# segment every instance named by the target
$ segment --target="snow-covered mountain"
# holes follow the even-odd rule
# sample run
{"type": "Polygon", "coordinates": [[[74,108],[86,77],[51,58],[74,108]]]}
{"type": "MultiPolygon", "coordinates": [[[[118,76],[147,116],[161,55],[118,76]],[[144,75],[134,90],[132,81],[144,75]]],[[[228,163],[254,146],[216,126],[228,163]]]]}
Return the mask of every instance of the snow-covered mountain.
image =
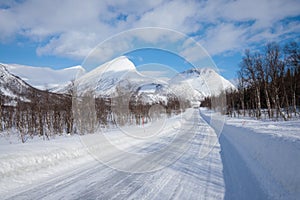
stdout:
{"type": "Polygon", "coordinates": [[[19,77],[26,82],[37,89],[55,91],[53,92],[59,91],[66,87],[70,82],[76,78],[77,74],[82,73],[85,71],[83,67],[79,66],[75,66],[63,69],[57,70],[52,69],[47,67],[35,67],[23,65],[15,64],[3,64],[9,72],[19,77]]]}
{"type": "Polygon", "coordinates": [[[127,98],[134,102],[141,101],[144,103],[156,103],[160,102],[166,105],[168,100],[168,99],[176,97],[171,91],[166,82],[146,76],[145,76],[137,71],[135,66],[126,56],[121,56],[113,60],[102,65],[87,73],[75,81],[76,88],[77,94],[83,94],[92,91],[96,96],[109,97],[113,97],[123,95],[127,98]]]}
{"type": "Polygon", "coordinates": [[[219,94],[223,91],[230,89],[236,90],[234,85],[223,77],[210,68],[193,68],[178,74],[169,81],[172,88],[173,88],[183,95],[186,96],[197,99],[219,94]]]}
{"type": "Polygon", "coordinates": [[[166,102],[168,97],[176,97],[182,100],[186,100],[186,99],[197,102],[205,97],[219,94],[223,91],[229,89],[235,89],[234,85],[218,74],[212,69],[208,68],[198,69],[191,69],[178,74],[168,82],[164,82],[163,80],[153,79],[150,77],[144,76],[136,70],[135,66],[126,56],[121,56],[98,67],[76,80],[77,90],[80,92],[92,91],[99,96],[113,96],[117,91],[119,86],[120,87],[146,103],[157,102],[166,102]]]}
{"type": "Polygon", "coordinates": [[[138,72],[134,64],[126,56],[122,56],[101,65],[90,72],[85,73],[85,71],[81,66],[77,66],[60,70],[54,70],[49,68],[35,67],[14,64],[8,65],[7,64],[1,65],[1,71],[0,92],[12,98],[19,97],[25,98],[23,94],[27,93],[28,87],[32,89],[31,85],[36,88],[42,89],[50,89],[50,91],[59,92],[63,93],[69,90],[71,81],[77,77],[75,84],[78,94],[92,91],[95,95],[105,97],[111,97],[117,94],[121,89],[125,92],[129,93],[146,103],[157,102],[162,102],[167,103],[167,99],[176,97],[181,100],[188,100],[198,102],[205,97],[218,94],[227,89],[235,89],[234,85],[218,74],[213,69],[207,68],[199,69],[195,68],[180,73],[167,82],[144,75],[138,72]],[[79,77],[78,74],[84,74],[79,77]]]}
{"type": "Polygon", "coordinates": [[[60,102],[67,102],[65,101],[71,97],[65,94],[59,94],[37,89],[24,81],[19,77],[14,75],[7,70],[6,66],[0,64],[0,104],[7,106],[15,106],[19,103],[32,103],[36,106],[44,106],[47,104],[53,104],[60,102]]]}
{"type": "Polygon", "coordinates": [[[4,65],[0,64],[0,94],[1,100],[4,105],[15,105],[18,100],[25,101],[30,101],[28,98],[29,94],[35,89],[18,77],[13,75],[8,71],[4,65]]]}
{"type": "Polygon", "coordinates": [[[80,93],[88,91],[92,91],[98,96],[109,96],[117,92],[117,88],[120,87],[127,90],[134,91],[139,84],[149,82],[150,80],[149,78],[145,77],[139,73],[136,69],[134,64],[125,56],[121,56],[109,62],[103,64],[91,71],[78,78],[75,82],[78,92],[80,93]]]}
{"type": "Polygon", "coordinates": [[[138,87],[135,92],[134,94],[135,98],[140,100],[145,103],[159,102],[165,105],[167,104],[169,98],[175,98],[176,96],[177,95],[173,94],[166,84],[158,83],[148,83],[150,84],[145,84],[138,87]]]}

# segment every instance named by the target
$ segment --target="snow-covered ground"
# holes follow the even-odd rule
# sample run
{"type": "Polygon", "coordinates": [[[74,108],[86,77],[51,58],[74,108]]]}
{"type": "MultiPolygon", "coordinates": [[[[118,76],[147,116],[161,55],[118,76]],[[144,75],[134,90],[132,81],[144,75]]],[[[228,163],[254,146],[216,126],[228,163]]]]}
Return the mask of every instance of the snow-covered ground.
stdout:
{"type": "Polygon", "coordinates": [[[276,122],[247,119],[227,118],[219,140],[215,131],[209,124],[211,117],[218,115],[209,111],[193,109],[189,109],[186,113],[167,119],[161,132],[151,139],[145,140],[121,133],[125,131],[135,135],[142,131],[146,137],[152,126],[135,127],[135,131],[130,127],[122,127],[122,130],[116,128],[103,131],[112,145],[119,148],[112,148],[103,143],[96,134],[81,136],[60,136],[47,142],[35,137],[23,144],[11,137],[7,138],[2,135],[0,139],[0,195],[2,199],[146,199],[300,199],[300,176],[299,172],[300,160],[300,121],[276,122]],[[127,154],[122,154],[118,149],[131,154],[140,154],[144,156],[141,160],[134,160],[127,154]],[[109,158],[103,164],[95,159],[100,151],[102,158],[109,158]],[[152,163],[157,163],[163,166],[154,169],[152,163]],[[161,155],[154,153],[166,148],[161,155]]]}
{"type": "Polygon", "coordinates": [[[68,170],[74,169],[74,167],[92,160],[86,149],[82,144],[78,136],[69,137],[65,136],[58,137],[49,141],[44,141],[39,138],[29,139],[26,143],[22,144],[17,138],[4,138],[2,135],[1,139],[0,152],[0,196],[4,197],[7,195],[17,192],[17,188],[21,188],[27,185],[34,184],[42,180],[50,178],[55,174],[64,172],[68,170]]]}

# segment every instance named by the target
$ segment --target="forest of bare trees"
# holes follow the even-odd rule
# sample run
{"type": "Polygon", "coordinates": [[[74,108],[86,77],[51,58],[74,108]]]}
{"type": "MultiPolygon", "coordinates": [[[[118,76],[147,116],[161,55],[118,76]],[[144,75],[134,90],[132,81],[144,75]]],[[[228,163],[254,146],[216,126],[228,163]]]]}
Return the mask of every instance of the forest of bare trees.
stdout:
{"type": "Polygon", "coordinates": [[[72,130],[73,123],[71,111],[71,99],[69,95],[61,95],[52,93],[45,91],[34,90],[34,91],[30,93],[30,101],[23,101],[19,99],[16,99],[17,105],[8,105],[4,104],[5,97],[0,96],[0,131],[13,131],[19,133],[22,142],[25,142],[27,138],[32,137],[38,135],[44,138],[44,139],[48,139],[53,136],[59,134],[66,132],[70,133],[72,130]]]}
{"type": "Polygon", "coordinates": [[[9,134],[11,132],[18,133],[23,143],[29,138],[39,136],[48,139],[57,135],[66,134],[81,134],[92,133],[99,126],[104,127],[108,125],[119,125],[132,124],[139,125],[147,122],[151,120],[151,116],[149,116],[149,109],[155,104],[160,105],[166,110],[166,114],[171,115],[172,112],[180,112],[179,101],[175,98],[168,98],[168,103],[156,102],[152,104],[144,103],[137,98],[125,98],[123,96],[131,93],[123,88],[117,87],[116,96],[112,97],[95,97],[92,92],[87,92],[83,95],[77,95],[73,88],[66,94],[58,94],[47,91],[43,91],[32,88],[33,89],[26,93],[26,98],[30,101],[23,101],[19,98],[11,99],[6,99],[7,97],[0,94],[0,132],[5,131],[9,134]],[[4,102],[17,102],[16,105],[8,105],[4,102]],[[128,108],[123,108],[125,106],[128,108]]]}
{"type": "MultiPolygon", "coordinates": [[[[238,73],[238,81],[237,90],[226,91],[227,103],[227,114],[231,116],[236,116],[241,115],[254,117],[258,119],[264,118],[281,119],[287,120],[293,117],[299,117],[300,95],[300,48],[297,42],[291,42],[282,46],[276,43],[268,43],[262,51],[254,51],[246,50],[242,59],[238,73]]],[[[202,102],[202,106],[211,107],[211,100],[219,97],[210,97],[212,98],[207,98],[202,102]]]]}

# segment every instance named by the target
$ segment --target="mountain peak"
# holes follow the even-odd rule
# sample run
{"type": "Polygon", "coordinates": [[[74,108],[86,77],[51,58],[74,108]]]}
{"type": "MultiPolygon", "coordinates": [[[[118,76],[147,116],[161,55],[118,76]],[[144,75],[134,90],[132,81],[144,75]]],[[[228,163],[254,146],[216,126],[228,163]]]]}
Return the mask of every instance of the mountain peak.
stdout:
{"type": "Polygon", "coordinates": [[[181,72],[181,74],[188,75],[198,75],[203,74],[201,75],[207,74],[205,75],[212,74],[216,74],[216,71],[211,68],[192,68],[183,72],[181,72]]]}
{"type": "MultiPolygon", "coordinates": [[[[210,68],[193,68],[180,73],[171,80],[172,85],[173,84],[182,85],[180,86],[186,85],[188,91],[189,90],[193,89],[196,91],[201,94],[202,97],[205,97],[213,95],[217,95],[221,93],[223,91],[229,89],[235,89],[235,86],[230,82],[216,72],[214,69],[210,68]]],[[[184,92],[181,93],[185,94],[184,92]]]]}
{"type": "Polygon", "coordinates": [[[68,71],[71,70],[84,71],[86,70],[80,65],[75,65],[77,66],[72,66],[67,68],[61,69],[64,70],[68,71]]]}
{"type": "Polygon", "coordinates": [[[18,77],[12,74],[8,71],[6,66],[2,64],[0,64],[0,96],[5,98],[2,99],[4,105],[8,105],[12,106],[16,105],[17,101],[17,100],[28,101],[30,101],[25,97],[28,92],[33,90],[34,89],[25,82],[18,77]]]}
{"type": "Polygon", "coordinates": [[[116,58],[111,61],[100,66],[101,68],[104,65],[106,65],[109,71],[115,71],[113,72],[122,71],[136,71],[136,68],[134,64],[125,56],[121,56],[116,58]]]}
{"type": "Polygon", "coordinates": [[[139,78],[140,74],[138,73],[134,64],[125,56],[120,56],[93,69],[77,79],[76,82],[79,88],[79,91],[83,91],[87,89],[95,91],[99,95],[108,95],[114,92],[117,85],[122,83],[122,80],[127,80],[134,81],[134,79],[139,78]]]}

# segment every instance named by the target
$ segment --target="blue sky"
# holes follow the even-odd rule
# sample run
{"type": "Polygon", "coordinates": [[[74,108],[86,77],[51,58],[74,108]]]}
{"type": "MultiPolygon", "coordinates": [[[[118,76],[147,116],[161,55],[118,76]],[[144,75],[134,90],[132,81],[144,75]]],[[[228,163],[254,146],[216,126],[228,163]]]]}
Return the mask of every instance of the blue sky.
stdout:
{"type": "MultiPolygon", "coordinates": [[[[300,0],[294,0],[218,0],[210,1],[178,0],[174,1],[166,0],[141,1],[137,0],[129,1],[91,0],[86,2],[78,0],[25,0],[19,1],[1,0],[0,5],[0,63],[14,63],[35,66],[45,66],[57,69],[81,64],[92,49],[98,44],[114,35],[130,29],[148,27],[159,27],[181,32],[196,41],[206,50],[218,67],[222,75],[229,79],[234,79],[244,48],[259,49],[268,42],[275,41],[282,43],[291,40],[299,42],[300,24],[300,0]]],[[[184,69],[179,60],[162,55],[158,62],[180,69],[184,69]]],[[[134,63],[141,64],[148,62],[146,58],[150,56],[160,56],[155,54],[139,51],[134,54],[136,58],[144,56],[144,59],[133,59],[134,63]]],[[[154,36],[150,39],[154,43],[159,41],[154,36]]],[[[119,49],[118,45],[111,47],[119,49]]]]}

